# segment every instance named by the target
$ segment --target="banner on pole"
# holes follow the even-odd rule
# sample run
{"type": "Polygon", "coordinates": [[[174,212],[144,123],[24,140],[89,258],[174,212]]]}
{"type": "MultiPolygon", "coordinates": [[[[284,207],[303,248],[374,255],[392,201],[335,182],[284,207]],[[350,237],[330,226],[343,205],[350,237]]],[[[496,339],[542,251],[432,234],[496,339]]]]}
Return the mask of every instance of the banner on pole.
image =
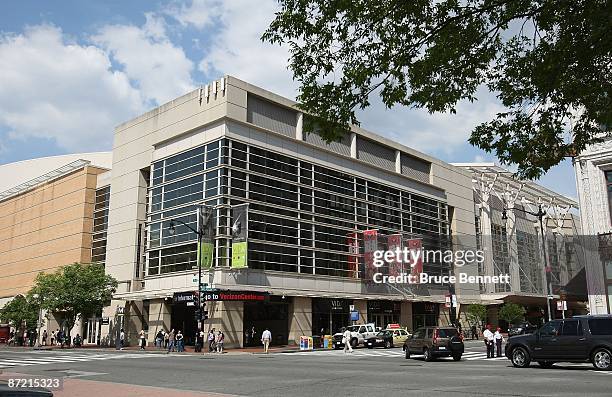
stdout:
{"type": "Polygon", "coordinates": [[[415,277],[416,282],[418,284],[420,275],[423,271],[422,248],[422,239],[408,239],[407,242],[407,246],[413,258],[418,257],[417,261],[415,263],[411,263],[412,268],[411,270],[411,274],[415,277]],[[421,253],[417,256],[415,255],[418,251],[421,253]]]}
{"type": "Polygon", "coordinates": [[[351,232],[347,234],[348,258],[348,263],[349,277],[354,278],[359,278],[359,247],[358,232],[351,232]]]}
{"type": "Polygon", "coordinates": [[[366,275],[366,280],[373,280],[374,275],[376,268],[374,265],[374,253],[378,248],[378,230],[367,230],[363,232],[364,244],[364,258],[366,275]]]}
{"type": "MultiPolygon", "coordinates": [[[[402,235],[400,234],[387,235],[387,251],[393,252],[395,253],[397,249],[402,250],[402,235]]],[[[403,263],[397,260],[394,254],[393,258],[388,262],[389,276],[393,276],[398,277],[403,271],[403,263]]]]}
{"type": "Polygon", "coordinates": [[[213,207],[206,205],[201,205],[198,209],[197,219],[198,229],[202,232],[202,236],[198,250],[198,263],[204,268],[210,269],[213,265],[214,248],[213,207]]]}
{"type": "Polygon", "coordinates": [[[232,251],[231,268],[236,269],[247,268],[248,266],[247,256],[248,250],[248,204],[243,204],[232,208],[233,215],[232,228],[232,251]]]}

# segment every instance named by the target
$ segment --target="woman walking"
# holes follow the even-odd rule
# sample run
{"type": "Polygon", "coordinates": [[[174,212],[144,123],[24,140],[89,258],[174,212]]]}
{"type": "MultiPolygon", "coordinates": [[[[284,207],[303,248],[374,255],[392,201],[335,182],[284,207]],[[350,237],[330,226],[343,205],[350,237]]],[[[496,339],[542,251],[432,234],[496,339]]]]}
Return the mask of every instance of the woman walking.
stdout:
{"type": "Polygon", "coordinates": [[[217,353],[223,353],[224,339],[224,335],[222,331],[220,329],[217,334],[216,339],[217,353]]]}

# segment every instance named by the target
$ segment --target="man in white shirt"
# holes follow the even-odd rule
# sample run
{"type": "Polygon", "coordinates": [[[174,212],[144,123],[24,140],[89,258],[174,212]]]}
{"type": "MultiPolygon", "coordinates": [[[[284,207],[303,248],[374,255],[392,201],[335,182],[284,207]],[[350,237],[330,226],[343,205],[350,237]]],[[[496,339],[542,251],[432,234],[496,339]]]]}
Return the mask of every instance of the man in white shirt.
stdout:
{"type": "Polygon", "coordinates": [[[343,334],[344,352],[345,353],[352,353],[353,351],[351,344],[352,335],[350,330],[346,328],[343,334]]]}
{"type": "Polygon", "coordinates": [[[262,342],[264,347],[264,353],[268,354],[269,346],[271,339],[271,333],[266,327],[265,331],[263,331],[261,339],[262,342]]]}
{"type": "Polygon", "coordinates": [[[483,337],[486,345],[487,351],[487,358],[493,358],[494,356],[494,347],[495,349],[494,341],[495,337],[492,331],[491,330],[491,325],[487,324],[485,331],[483,333],[483,337]]]}

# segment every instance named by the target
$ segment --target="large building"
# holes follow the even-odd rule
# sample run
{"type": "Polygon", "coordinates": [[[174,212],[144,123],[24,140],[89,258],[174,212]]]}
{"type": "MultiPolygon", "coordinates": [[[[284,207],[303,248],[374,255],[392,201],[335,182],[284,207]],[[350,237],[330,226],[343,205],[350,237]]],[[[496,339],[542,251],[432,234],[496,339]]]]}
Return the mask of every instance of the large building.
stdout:
{"type": "MultiPolygon", "coordinates": [[[[390,236],[400,234],[403,240],[419,237],[427,248],[444,248],[463,236],[467,242],[475,234],[473,197],[470,173],[357,127],[339,141],[327,145],[318,134],[303,131],[304,115],[297,110],[294,102],[229,76],[227,76],[121,125],[115,130],[105,262],[108,273],[119,279],[120,287],[112,306],[104,312],[110,323],[102,327],[102,334],[124,328],[132,339],[143,328],[151,341],[159,329],[181,329],[190,341],[197,327],[193,299],[197,286],[197,237],[183,222],[196,229],[196,205],[204,204],[214,208],[214,263],[203,279],[214,291],[225,291],[224,300],[206,303],[209,316],[205,328],[223,328],[229,345],[244,345],[250,330],[270,327],[276,344],[296,341],[299,336],[333,332],[348,324],[351,308],[358,312],[359,321],[371,321],[380,326],[397,321],[409,327],[435,323],[445,316],[444,301],[448,286],[422,286],[418,288],[395,288],[370,282],[363,270],[363,231],[377,229],[379,245],[387,242],[390,236]],[[246,268],[232,269],[232,238],[230,230],[237,206],[248,203],[248,248],[246,268]],[[359,249],[351,256],[350,240],[358,241],[359,249]]],[[[434,260],[424,264],[424,272],[445,276],[452,270],[449,264],[434,260]]],[[[458,287],[457,294],[465,299],[478,299],[478,288],[458,287]]],[[[474,263],[462,270],[476,276],[478,269],[474,263]]]]}
{"type": "MultiPolygon", "coordinates": [[[[41,272],[51,273],[62,266],[77,262],[88,263],[92,262],[92,240],[94,227],[96,191],[98,176],[108,170],[112,163],[112,152],[65,155],[35,159],[0,165],[0,268],[2,272],[0,279],[0,306],[16,295],[27,293],[33,285],[35,277],[41,272]]],[[[58,326],[51,320],[50,327],[58,326]]]]}
{"type": "Polygon", "coordinates": [[[589,147],[574,160],[577,187],[581,211],[582,227],[584,234],[592,239],[586,269],[586,277],[589,296],[589,305],[591,313],[598,314],[612,313],[612,140],[608,138],[603,142],[589,147]]]}

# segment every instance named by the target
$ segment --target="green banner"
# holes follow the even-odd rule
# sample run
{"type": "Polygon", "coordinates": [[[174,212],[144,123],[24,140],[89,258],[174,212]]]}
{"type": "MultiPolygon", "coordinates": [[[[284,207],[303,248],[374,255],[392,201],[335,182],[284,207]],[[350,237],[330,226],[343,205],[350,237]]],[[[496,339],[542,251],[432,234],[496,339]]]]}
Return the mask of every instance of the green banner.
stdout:
{"type": "Polygon", "coordinates": [[[246,240],[241,242],[233,242],[232,247],[232,257],[231,268],[235,269],[242,268],[248,268],[247,261],[247,249],[248,249],[246,240]]]}
{"type": "Polygon", "coordinates": [[[248,204],[236,206],[232,210],[233,214],[232,233],[232,255],[231,268],[234,269],[248,268],[248,262],[247,258],[248,248],[248,204]]]}
{"type": "Polygon", "coordinates": [[[208,269],[212,267],[213,263],[214,244],[210,242],[205,242],[203,241],[199,248],[199,254],[200,258],[199,258],[201,266],[208,269]]]}

